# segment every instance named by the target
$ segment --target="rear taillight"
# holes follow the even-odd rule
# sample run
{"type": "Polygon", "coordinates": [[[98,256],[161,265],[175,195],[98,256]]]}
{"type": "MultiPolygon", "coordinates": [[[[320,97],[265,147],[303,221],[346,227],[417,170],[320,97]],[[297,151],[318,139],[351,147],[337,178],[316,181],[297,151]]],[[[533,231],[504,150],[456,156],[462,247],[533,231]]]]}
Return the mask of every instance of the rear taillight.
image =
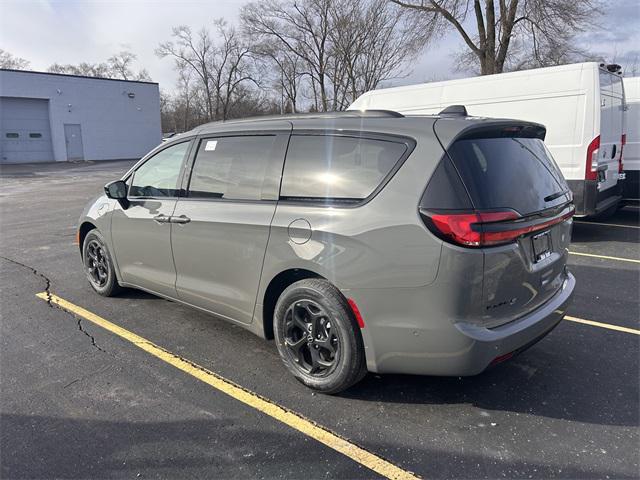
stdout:
{"type": "Polygon", "coordinates": [[[618,165],[618,173],[623,173],[623,153],[624,147],[626,143],[626,134],[622,134],[621,140],[621,144],[620,155],[618,165]]]}
{"type": "Polygon", "coordinates": [[[421,214],[428,228],[441,238],[459,245],[470,247],[483,247],[500,245],[515,242],[519,236],[545,229],[553,225],[564,221],[573,216],[574,211],[572,207],[570,212],[549,220],[524,225],[520,222],[513,221],[521,218],[518,214],[512,211],[460,213],[432,213],[421,209],[421,214]]]}
{"type": "Polygon", "coordinates": [[[514,211],[507,211],[506,212],[462,213],[441,213],[427,214],[433,225],[441,235],[449,239],[458,244],[466,246],[482,246],[495,244],[491,233],[487,237],[487,232],[483,232],[482,227],[483,223],[489,223],[515,219],[519,217],[514,211]]]}
{"type": "Polygon", "coordinates": [[[588,180],[597,180],[598,156],[600,145],[600,136],[598,136],[592,140],[587,149],[585,179],[588,180]]]}

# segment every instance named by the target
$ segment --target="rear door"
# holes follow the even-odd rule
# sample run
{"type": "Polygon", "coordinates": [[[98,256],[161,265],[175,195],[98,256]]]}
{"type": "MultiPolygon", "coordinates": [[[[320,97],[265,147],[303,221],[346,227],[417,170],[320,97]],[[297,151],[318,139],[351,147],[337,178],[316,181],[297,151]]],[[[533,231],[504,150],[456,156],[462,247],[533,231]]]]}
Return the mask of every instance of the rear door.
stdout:
{"type": "Polygon", "coordinates": [[[479,312],[484,325],[490,327],[506,323],[536,308],[552,297],[563,284],[572,222],[564,220],[573,212],[570,191],[561,173],[541,139],[508,126],[468,135],[455,141],[448,149],[449,158],[461,178],[476,212],[487,214],[488,222],[482,225],[483,231],[492,233],[498,246],[484,246],[483,303],[479,312]],[[500,234],[510,235],[514,232],[521,232],[509,243],[500,245],[500,234]],[[505,219],[492,223],[491,218],[505,219]]]}
{"type": "Polygon", "coordinates": [[[620,76],[609,72],[601,68],[599,72],[600,88],[600,148],[598,152],[598,167],[600,171],[599,176],[599,190],[603,191],[616,186],[618,181],[618,173],[622,150],[621,145],[624,126],[624,98],[622,80],[620,76]]]}
{"type": "Polygon", "coordinates": [[[291,125],[286,125],[289,130],[281,131],[232,133],[221,136],[206,136],[200,139],[184,197],[178,200],[172,219],[172,237],[173,257],[177,273],[176,290],[180,299],[229,319],[247,324],[251,322],[271,223],[275,211],[286,146],[291,125]]]}

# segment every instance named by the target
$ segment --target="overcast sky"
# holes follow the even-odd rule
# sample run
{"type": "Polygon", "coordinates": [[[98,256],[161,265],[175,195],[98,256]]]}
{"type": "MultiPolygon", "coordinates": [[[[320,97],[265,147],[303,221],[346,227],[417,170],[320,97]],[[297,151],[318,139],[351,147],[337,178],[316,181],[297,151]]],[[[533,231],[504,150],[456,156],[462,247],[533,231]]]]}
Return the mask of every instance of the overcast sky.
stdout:
{"type": "MultiPolygon", "coordinates": [[[[170,1],[133,0],[123,1],[21,0],[0,0],[0,48],[31,61],[31,70],[45,70],[53,63],[103,62],[113,53],[127,49],[138,55],[137,68],[146,68],[163,89],[171,92],[175,79],[172,60],[155,57],[154,50],[160,42],[170,39],[172,26],[184,24],[196,29],[209,24],[214,18],[223,17],[230,22],[237,22],[239,9],[246,0],[170,1]]],[[[598,22],[602,28],[585,33],[580,40],[582,46],[619,63],[634,61],[640,63],[640,0],[613,0],[607,2],[606,13],[598,22]]],[[[463,46],[457,34],[451,33],[427,48],[408,76],[394,81],[394,85],[442,79],[465,75],[455,71],[454,56],[463,46]]]]}

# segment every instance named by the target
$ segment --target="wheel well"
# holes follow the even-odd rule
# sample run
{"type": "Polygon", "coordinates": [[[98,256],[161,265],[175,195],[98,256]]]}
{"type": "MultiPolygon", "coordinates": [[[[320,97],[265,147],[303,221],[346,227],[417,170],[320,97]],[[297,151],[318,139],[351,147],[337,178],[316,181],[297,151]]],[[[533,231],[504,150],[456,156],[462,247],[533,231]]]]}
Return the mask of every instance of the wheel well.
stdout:
{"type": "Polygon", "coordinates": [[[263,305],[263,326],[266,339],[274,339],[273,325],[273,321],[275,306],[282,292],[290,285],[300,280],[310,278],[324,278],[312,271],[301,269],[290,269],[280,273],[273,278],[266,289],[263,305]]]}
{"type": "Polygon", "coordinates": [[[80,226],[78,230],[79,234],[78,235],[79,247],[82,252],[82,248],[84,241],[84,240],[89,231],[90,231],[96,228],[96,226],[90,222],[86,221],[88,222],[83,222],[80,226]]]}

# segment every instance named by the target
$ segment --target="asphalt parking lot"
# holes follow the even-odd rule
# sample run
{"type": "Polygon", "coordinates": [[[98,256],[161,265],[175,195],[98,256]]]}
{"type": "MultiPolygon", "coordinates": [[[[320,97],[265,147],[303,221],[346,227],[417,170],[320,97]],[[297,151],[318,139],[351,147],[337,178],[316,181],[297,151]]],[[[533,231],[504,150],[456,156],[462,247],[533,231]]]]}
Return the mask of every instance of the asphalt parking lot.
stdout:
{"type": "Polygon", "coordinates": [[[182,306],[133,290],[111,300],[94,294],[84,278],[75,237],[76,222],[84,205],[106,182],[121,176],[131,162],[2,167],[0,182],[0,281],[1,292],[0,357],[0,457],[2,478],[181,478],[185,477],[258,478],[378,478],[366,457],[361,461],[308,434],[228,394],[142,348],[133,341],[36,297],[47,288],[55,295],[157,345],[178,361],[191,361],[286,409],[293,411],[393,465],[401,472],[424,478],[638,478],[639,470],[640,365],[640,209],[629,206],[605,222],[575,222],[570,267],[579,282],[569,315],[548,337],[516,358],[478,376],[467,378],[448,378],[368,375],[364,381],[338,397],[314,394],[285,373],[273,342],[266,342],[237,327],[182,306]]]}

